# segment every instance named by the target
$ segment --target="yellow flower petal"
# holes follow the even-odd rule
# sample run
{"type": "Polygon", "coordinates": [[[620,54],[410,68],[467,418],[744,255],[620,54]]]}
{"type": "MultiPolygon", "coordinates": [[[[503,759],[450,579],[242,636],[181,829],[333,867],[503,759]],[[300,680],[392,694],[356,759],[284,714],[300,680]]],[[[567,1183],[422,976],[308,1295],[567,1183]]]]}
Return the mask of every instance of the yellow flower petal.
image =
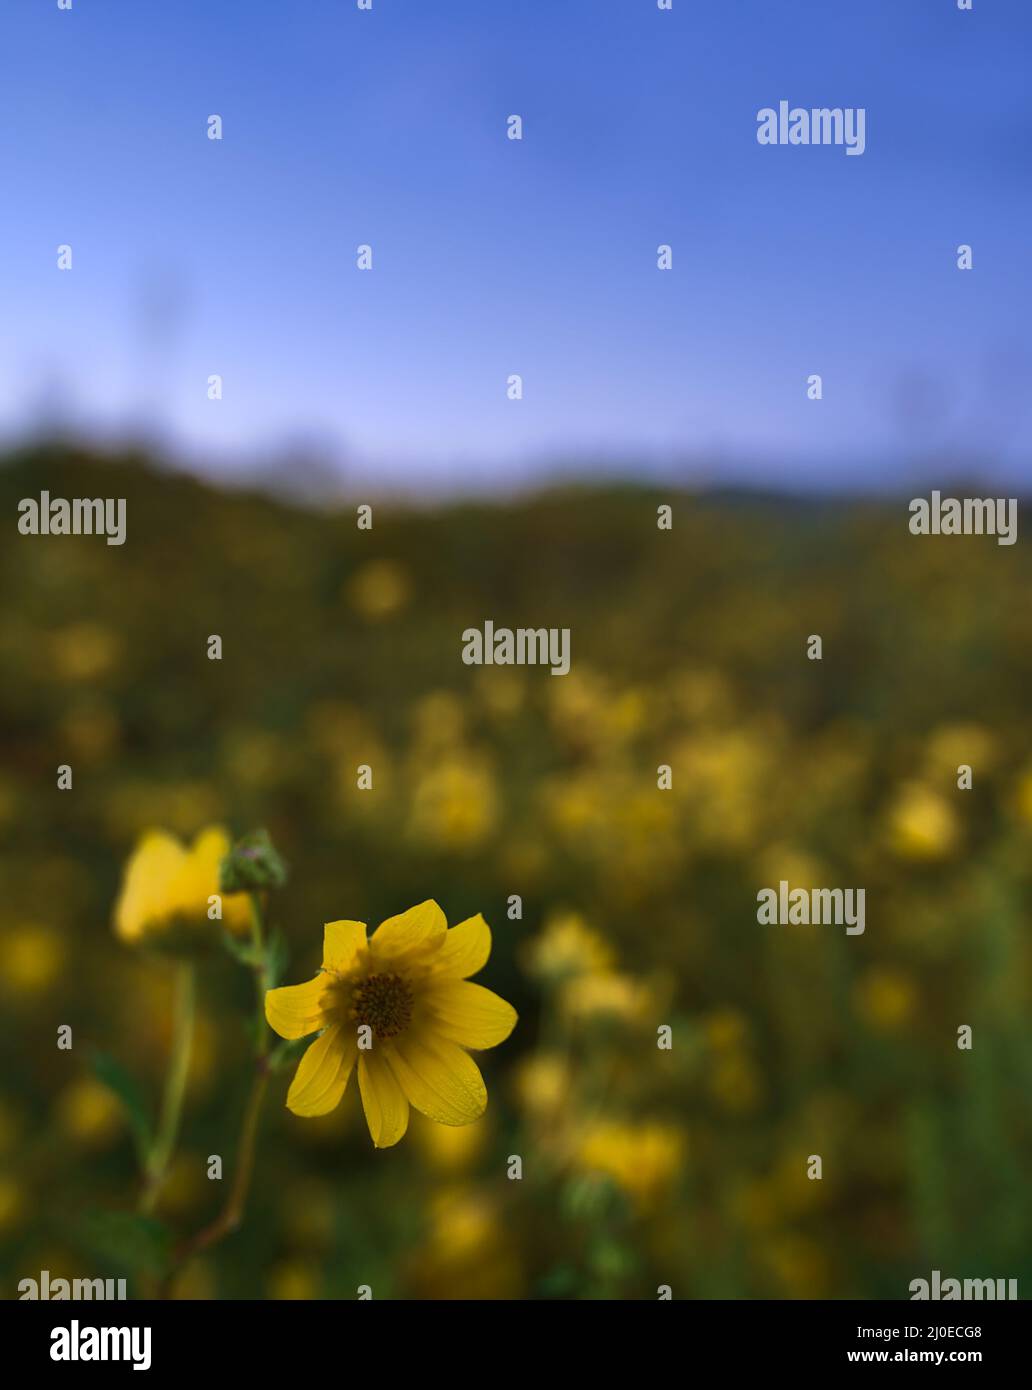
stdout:
{"type": "Polygon", "coordinates": [[[456,1044],[442,1037],[410,1034],[398,1040],[389,1052],[390,1066],[410,1103],[430,1118],[440,1123],[459,1125],[469,1123],[479,1118],[486,1110],[487,1094],[480,1072],[472,1058],[456,1044]]]}
{"type": "Polygon", "coordinates": [[[447,923],[444,913],[435,901],[427,900],[402,914],[385,920],[375,931],[370,941],[371,950],[380,958],[394,958],[416,951],[435,951],[443,945],[447,931],[447,923]]]}
{"type": "Polygon", "coordinates": [[[375,1146],[379,1148],[389,1147],[397,1143],[406,1132],[409,1115],[409,1104],[402,1090],[383,1057],[375,1051],[362,1050],[359,1054],[358,1070],[359,1086],[368,1127],[375,1146]]]}
{"type": "Polygon", "coordinates": [[[301,985],[280,987],[266,992],[265,999],[266,1018],[271,1028],[285,1039],[301,1038],[326,1026],[327,1018],[323,1005],[327,990],[327,977],[320,975],[301,985]]]}
{"type": "Polygon", "coordinates": [[[166,918],[174,911],[173,888],[186,857],[186,852],[175,838],[162,831],[150,831],[145,834],[127,864],[122,888],[115,912],[116,931],[124,941],[138,940],[149,926],[166,918]]]}
{"type": "Polygon", "coordinates": [[[287,1107],[296,1114],[307,1118],[322,1115],[334,1109],[341,1100],[355,1061],[357,1046],[339,1023],[328,1027],[308,1049],[301,1060],[287,1096],[287,1107]]]}
{"type": "Polygon", "coordinates": [[[449,929],[440,948],[433,957],[432,970],[435,975],[461,980],[477,973],[486,963],[490,954],[492,942],[490,928],[480,913],[449,929]]]}
{"type": "Polygon", "coordinates": [[[202,920],[207,917],[209,896],[219,893],[219,863],[229,852],[232,844],[226,830],[216,826],[207,828],[196,837],[188,853],[184,855],[174,888],[175,906],[189,920],[202,920]]]}
{"type": "Polygon", "coordinates": [[[342,973],[347,972],[354,964],[360,952],[367,945],[367,929],[364,923],[346,920],[340,920],[325,924],[322,969],[342,973]]]}
{"type": "Polygon", "coordinates": [[[463,980],[451,980],[430,986],[425,997],[433,1012],[434,1020],[432,1027],[435,1033],[465,1047],[479,1049],[494,1047],[509,1036],[517,1021],[517,1013],[509,1003],[493,992],[479,985],[463,980]]]}

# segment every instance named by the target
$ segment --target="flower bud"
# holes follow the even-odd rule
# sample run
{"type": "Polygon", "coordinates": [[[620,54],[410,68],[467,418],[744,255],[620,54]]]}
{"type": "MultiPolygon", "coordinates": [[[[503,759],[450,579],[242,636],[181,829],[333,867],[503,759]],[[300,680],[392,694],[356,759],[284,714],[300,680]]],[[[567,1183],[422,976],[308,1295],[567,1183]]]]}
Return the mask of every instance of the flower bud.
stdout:
{"type": "Polygon", "coordinates": [[[220,868],[220,888],[223,893],[257,892],[284,886],[287,879],[286,865],[274,847],[266,830],[260,829],[241,838],[222,861],[220,868]]]}

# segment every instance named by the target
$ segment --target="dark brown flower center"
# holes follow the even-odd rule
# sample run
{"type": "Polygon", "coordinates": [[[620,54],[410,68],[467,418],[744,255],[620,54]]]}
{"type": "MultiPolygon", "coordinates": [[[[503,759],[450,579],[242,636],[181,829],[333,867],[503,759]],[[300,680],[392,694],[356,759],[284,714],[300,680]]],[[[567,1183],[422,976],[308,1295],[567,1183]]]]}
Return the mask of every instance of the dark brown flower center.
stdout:
{"type": "Polygon", "coordinates": [[[413,997],[406,982],[396,974],[370,975],[354,987],[351,997],[350,1015],[360,1025],[370,1026],[376,1038],[390,1038],[398,1035],[407,1027],[412,1017],[413,997]]]}

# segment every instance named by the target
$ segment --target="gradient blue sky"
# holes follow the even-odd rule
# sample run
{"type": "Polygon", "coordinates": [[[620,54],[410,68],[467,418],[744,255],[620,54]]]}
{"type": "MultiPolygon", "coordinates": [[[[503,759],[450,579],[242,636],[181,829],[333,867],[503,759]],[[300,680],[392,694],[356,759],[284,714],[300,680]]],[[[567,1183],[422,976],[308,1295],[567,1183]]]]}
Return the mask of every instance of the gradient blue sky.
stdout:
{"type": "Polygon", "coordinates": [[[227,472],[292,440],[308,440],[364,476],[464,484],[531,475],[559,457],[758,480],[768,484],[880,484],[953,458],[1031,482],[1032,2],[977,0],[969,14],[950,0],[676,0],[669,14],[643,0],[378,0],[367,14],[351,0],[77,0],[66,14],[51,0],[2,0],[0,21],[3,215],[0,225],[0,433],[11,438],[46,414],[104,434],[142,427],[162,431],[172,447],[227,472]],[[756,142],[756,112],[785,98],[794,105],[867,108],[867,153],[848,158],[842,148],[763,148],[756,142]],[[504,383],[512,371],[524,376],[525,400],[508,402],[504,383]],[[374,272],[354,269],[358,243],[374,246],[374,272]],[[959,242],[974,245],[974,272],[954,268],[959,242]],[[56,271],[57,244],[73,245],[74,271],[56,271]],[[673,272],[655,269],[658,243],[674,246],[673,272]],[[524,117],[523,143],[504,138],[511,112],[524,117]],[[808,373],[824,376],[824,400],[806,400],[808,373]],[[211,372],[225,377],[224,401],[205,398],[211,372]],[[224,141],[205,138],[209,113],[224,117],[224,141]]]}

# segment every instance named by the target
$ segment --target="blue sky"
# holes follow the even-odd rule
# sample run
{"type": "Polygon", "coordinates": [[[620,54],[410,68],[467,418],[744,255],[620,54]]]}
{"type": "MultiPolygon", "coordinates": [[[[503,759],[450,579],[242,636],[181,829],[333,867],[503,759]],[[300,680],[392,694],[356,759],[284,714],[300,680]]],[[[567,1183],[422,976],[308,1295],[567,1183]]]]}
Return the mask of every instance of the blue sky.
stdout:
{"type": "Polygon", "coordinates": [[[366,14],[351,0],[75,0],[69,13],[47,0],[4,0],[0,17],[3,218],[0,223],[0,433],[12,438],[47,414],[102,435],[144,427],[216,471],[229,472],[292,441],[305,441],[366,477],[460,486],[533,475],[561,459],[794,486],[880,485],[955,461],[1027,480],[1032,439],[1029,258],[1032,253],[1032,5],[1025,0],[976,0],[970,14],[950,0],[679,0],[667,13],[648,0],[380,0],[366,14]],[[798,106],[865,107],[868,147],[859,159],[836,147],[765,148],[756,142],[756,111],[784,99],[798,106]],[[954,268],[958,243],[974,246],[974,271],[954,268]],[[374,246],[373,272],[354,268],[359,243],[374,246]],[[523,375],[524,400],[506,400],[508,374],[523,375]],[[57,272],[56,247],[71,244],[75,269],[57,272]],[[224,376],[224,400],[207,400],[208,374],[224,376]],[[658,244],[673,246],[673,271],[656,270],[658,244]],[[505,139],[510,113],[524,119],[523,141],[505,139]],[[824,400],[806,399],[809,374],[822,374],[824,400]],[[224,140],[206,139],[209,114],[223,116],[224,140]]]}

